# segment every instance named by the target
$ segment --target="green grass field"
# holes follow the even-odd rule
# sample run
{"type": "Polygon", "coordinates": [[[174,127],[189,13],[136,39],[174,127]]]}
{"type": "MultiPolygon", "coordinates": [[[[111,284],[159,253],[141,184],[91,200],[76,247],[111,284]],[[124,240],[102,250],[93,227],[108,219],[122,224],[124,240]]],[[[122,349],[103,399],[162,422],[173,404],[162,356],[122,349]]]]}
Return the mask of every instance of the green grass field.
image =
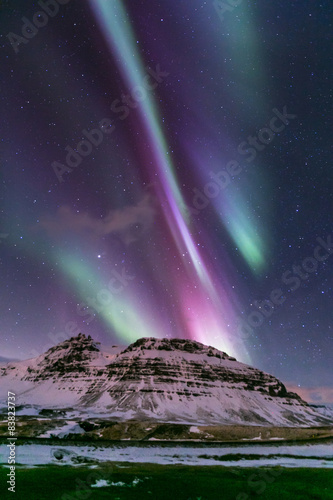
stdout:
{"type": "Polygon", "coordinates": [[[166,466],[150,464],[118,464],[104,464],[94,469],[85,467],[51,466],[41,466],[29,469],[16,468],[16,493],[9,492],[6,485],[8,469],[0,467],[1,500],[9,499],[40,500],[96,500],[100,499],[125,500],[230,500],[244,500],[257,499],[282,500],[288,499],[297,500],[333,500],[333,471],[328,469],[235,468],[212,466],[200,467],[177,465],[166,466]],[[125,483],[126,486],[108,486],[94,489],[90,484],[95,484],[97,479],[104,479],[116,483],[125,483]]]}

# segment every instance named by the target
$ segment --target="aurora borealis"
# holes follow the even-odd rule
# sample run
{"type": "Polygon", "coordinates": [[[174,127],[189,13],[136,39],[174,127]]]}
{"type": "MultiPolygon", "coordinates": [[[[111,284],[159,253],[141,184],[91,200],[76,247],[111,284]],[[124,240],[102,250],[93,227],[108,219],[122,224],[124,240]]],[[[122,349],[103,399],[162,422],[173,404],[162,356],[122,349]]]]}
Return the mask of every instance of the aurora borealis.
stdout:
{"type": "Polygon", "coordinates": [[[333,401],[331,382],[332,336],[332,205],[330,75],[326,44],[330,36],[328,5],[300,6],[283,1],[269,5],[265,2],[242,3],[219,16],[213,1],[80,0],[32,2],[9,1],[0,8],[2,77],[2,135],[1,140],[2,198],[0,246],[2,275],[2,357],[25,359],[80,331],[103,343],[125,345],[143,336],[191,338],[221,349],[243,361],[270,372],[311,399],[326,402],[333,401]]]}

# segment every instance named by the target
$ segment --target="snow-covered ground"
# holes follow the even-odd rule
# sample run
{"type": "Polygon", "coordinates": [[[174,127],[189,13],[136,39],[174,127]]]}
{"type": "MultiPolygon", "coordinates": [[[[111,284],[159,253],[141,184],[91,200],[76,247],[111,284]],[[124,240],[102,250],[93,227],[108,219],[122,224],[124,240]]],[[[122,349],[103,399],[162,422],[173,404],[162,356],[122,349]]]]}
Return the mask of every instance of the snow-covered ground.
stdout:
{"type": "Polygon", "coordinates": [[[82,434],[82,428],[78,425],[76,421],[66,421],[66,422],[61,428],[48,430],[48,431],[43,434],[40,434],[39,437],[44,438],[48,438],[52,436],[52,435],[57,436],[60,438],[65,436],[70,433],[71,434],[82,434]]]}
{"type": "MultiPolygon", "coordinates": [[[[172,445],[164,446],[153,443],[142,446],[128,445],[112,445],[105,447],[96,445],[82,446],[56,446],[40,444],[26,444],[17,446],[16,451],[17,464],[32,466],[44,464],[57,464],[78,465],[109,461],[119,462],[169,464],[204,465],[215,465],[245,467],[270,466],[323,468],[333,468],[333,451],[332,440],[328,442],[319,444],[293,445],[274,444],[260,445],[252,444],[232,446],[180,446],[172,445]],[[236,455],[241,454],[241,460],[237,459],[233,460],[230,454],[236,455]],[[228,460],[223,461],[223,455],[229,455],[228,460]],[[261,457],[249,457],[255,454],[261,457]],[[279,455],[290,455],[293,457],[279,456],[279,455]],[[213,458],[219,457],[218,461],[213,458]]],[[[0,460],[2,464],[7,464],[8,447],[4,444],[0,444],[0,460]]]]}

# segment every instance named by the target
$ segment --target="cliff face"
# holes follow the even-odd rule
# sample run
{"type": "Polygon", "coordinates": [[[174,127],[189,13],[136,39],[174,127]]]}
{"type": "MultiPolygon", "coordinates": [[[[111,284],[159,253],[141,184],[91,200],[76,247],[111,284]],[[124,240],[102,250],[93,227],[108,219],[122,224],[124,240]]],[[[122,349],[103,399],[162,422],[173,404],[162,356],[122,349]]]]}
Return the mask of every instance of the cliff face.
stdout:
{"type": "Polygon", "coordinates": [[[62,343],[35,359],[9,364],[0,370],[0,381],[17,393],[19,404],[34,404],[57,408],[71,407],[80,408],[93,414],[106,414],[112,419],[126,420],[131,419],[141,420],[154,419],[163,422],[183,422],[208,424],[283,425],[287,426],[326,425],[331,423],[328,418],[319,414],[294,393],[288,393],[284,385],[277,378],[244,364],[216,349],[191,340],[143,338],[125,348],[114,347],[106,352],[101,350],[99,345],[90,338],[80,335],[62,343]]]}

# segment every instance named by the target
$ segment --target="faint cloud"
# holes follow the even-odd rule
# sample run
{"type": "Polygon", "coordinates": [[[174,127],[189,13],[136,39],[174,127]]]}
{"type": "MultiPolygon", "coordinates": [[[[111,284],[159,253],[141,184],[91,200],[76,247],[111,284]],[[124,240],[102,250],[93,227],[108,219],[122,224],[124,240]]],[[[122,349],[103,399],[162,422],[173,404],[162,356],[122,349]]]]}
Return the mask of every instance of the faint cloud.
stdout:
{"type": "Polygon", "coordinates": [[[96,238],[112,234],[118,234],[125,244],[129,244],[139,239],[153,224],[156,212],[154,200],[150,194],[145,194],[143,198],[135,205],[126,206],[119,209],[111,210],[104,218],[98,218],[91,215],[87,212],[77,212],[67,206],[61,206],[54,216],[44,216],[40,217],[39,228],[43,228],[51,238],[58,238],[68,234],[82,235],[96,238]]]}
{"type": "Polygon", "coordinates": [[[289,391],[295,392],[302,397],[301,398],[307,402],[315,404],[324,404],[333,403],[333,387],[325,386],[321,386],[313,388],[304,387],[300,387],[296,385],[290,384],[286,384],[289,391]]]}

